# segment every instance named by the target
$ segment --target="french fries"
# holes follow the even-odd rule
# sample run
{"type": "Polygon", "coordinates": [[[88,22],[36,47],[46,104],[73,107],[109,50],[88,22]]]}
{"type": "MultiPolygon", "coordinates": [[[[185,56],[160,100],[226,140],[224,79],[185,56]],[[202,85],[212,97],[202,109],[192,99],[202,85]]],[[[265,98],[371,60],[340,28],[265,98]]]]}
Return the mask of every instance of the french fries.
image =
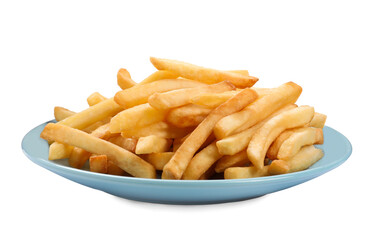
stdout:
{"type": "Polygon", "coordinates": [[[302,88],[296,84],[292,82],[288,82],[272,90],[269,94],[265,95],[241,111],[230,115],[225,117],[218,122],[214,129],[214,132],[217,139],[221,139],[244,130],[254,125],[260,121],[264,119],[277,110],[288,104],[295,103],[298,98],[301,94],[302,88]]]}
{"type": "Polygon", "coordinates": [[[155,93],[159,93],[166,92],[179,89],[191,88],[203,86],[207,86],[207,85],[199,82],[185,79],[168,79],[156,81],[142,85],[139,84],[130,88],[120,91],[116,93],[114,99],[118,104],[124,108],[130,108],[142,104],[147,103],[149,96],[155,93]]]}
{"type": "Polygon", "coordinates": [[[286,111],[278,115],[271,119],[262,126],[257,131],[252,138],[248,146],[247,151],[248,157],[254,166],[259,169],[263,168],[264,164],[264,160],[268,149],[271,144],[280,133],[287,129],[292,128],[299,127],[304,125],[310,122],[313,117],[314,113],[314,108],[309,106],[301,106],[296,108],[286,111]]]}
{"type": "Polygon", "coordinates": [[[41,138],[62,143],[71,146],[75,146],[83,149],[89,152],[97,154],[105,154],[114,163],[121,168],[135,177],[148,178],[156,178],[156,173],[154,167],[136,155],[116,145],[109,142],[88,134],[82,131],[63,125],[48,123],[41,133],[41,138]]]}
{"type": "Polygon", "coordinates": [[[299,106],[295,104],[302,91],[300,86],[290,81],[275,88],[261,88],[253,86],[259,79],[251,76],[247,70],[216,70],[178,61],[151,57],[150,61],[158,70],[150,75],[139,83],[134,82],[126,69],[120,69],[117,74],[117,83],[121,89],[112,98],[107,98],[94,91],[87,99],[89,108],[77,113],[61,107],[54,107],[54,116],[57,123],[47,123],[40,136],[49,142],[49,160],[66,159],[71,167],[81,169],[89,162],[89,170],[96,173],[145,178],[156,178],[157,174],[163,179],[184,180],[226,179],[253,178],[300,171],[308,168],[323,157],[322,150],[315,148],[314,144],[323,144],[323,129],[327,116],[317,112],[310,106],[299,106]]]}
{"type": "Polygon", "coordinates": [[[213,129],[215,125],[221,118],[233,113],[242,109],[252,102],[256,100],[257,96],[256,92],[251,89],[245,89],[229,100],[212,111],[198,126],[190,135],[179,148],[169,162],[165,166],[163,170],[162,178],[167,179],[180,179],[182,176],[190,161],[198,149],[211,134],[213,129]]]}
{"type": "Polygon", "coordinates": [[[224,81],[216,84],[209,85],[193,88],[181,89],[173,91],[162,93],[156,93],[149,97],[148,101],[150,105],[156,109],[165,110],[185,105],[191,103],[191,98],[199,94],[204,93],[214,93],[227,91],[235,89],[235,86],[228,81],[224,81]]]}

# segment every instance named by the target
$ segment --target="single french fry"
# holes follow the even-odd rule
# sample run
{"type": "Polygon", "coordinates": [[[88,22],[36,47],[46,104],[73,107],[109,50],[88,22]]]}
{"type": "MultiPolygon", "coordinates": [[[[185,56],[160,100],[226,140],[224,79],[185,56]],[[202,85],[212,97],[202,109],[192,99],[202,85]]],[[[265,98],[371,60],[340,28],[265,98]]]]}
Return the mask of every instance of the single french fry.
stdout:
{"type": "Polygon", "coordinates": [[[193,104],[188,104],[183,106],[172,109],[167,113],[166,120],[168,123],[176,127],[181,128],[194,127],[200,124],[212,110],[212,109],[197,105],[193,104]]]}
{"type": "Polygon", "coordinates": [[[159,153],[152,153],[144,155],[143,158],[148,162],[154,166],[156,170],[163,170],[164,167],[174,154],[174,152],[161,152],[159,153]]]}
{"type": "Polygon", "coordinates": [[[148,101],[151,106],[155,108],[160,110],[164,110],[181,106],[185,105],[190,103],[192,98],[197,95],[204,93],[214,93],[227,91],[235,89],[234,85],[228,81],[225,81],[215,84],[191,88],[181,89],[171,91],[162,93],[156,93],[149,97],[148,101]]]}
{"type": "Polygon", "coordinates": [[[126,69],[122,68],[118,70],[117,77],[117,82],[120,88],[122,89],[126,89],[134,86],[135,84],[136,86],[136,82],[133,81],[130,74],[126,69]]]}
{"type": "Polygon", "coordinates": [[[49,160],[53,160],[69,158],[73,148],[72,146],[68,146],[57,142],[53,142],[49,147],[49,151],[48,158],[49,160]]]}
{"type": "Polygon", "coordinates": [[[307,127],[309,128],[304,128],[300,130],[298,130],[291,134],[291,136],[282,143],[278,152],[277,157],[278,159],[283,160],[288,160],[294,156],[303,146],[317,144],[322,144],[323,142],[323,132],[321,128],[315,128],[307,127]]]}
{"type": "Polygon", "coordinates": [[[138,140],[135,138],[128,137],[124,137],[120,135],[116,136],[115,136],[108,139],[108,141],[121,147],[131,152],[135,153],[135,150],[137,143],[138,140]]]}
{"type": "Polygon", "coordinates": [[[104,173],[108,173],[108,166],[107,161],[108,163],[107,156],[105,155],[91,155],[89,159],[89,164],[90,170],[91,172],[104,173]]]}
{"type": "Polygon", "coordinates": [[[118,104],[124,108],[130,108],[142,104],[147,103],[149,96],[155,93],[161,93],[174,90],[181,89],[191,88],[203,86],[209,86],[207,85],[196,81],[184,79],[164,79],[166,80],[161,80],[141,85],[139,84],[130,88],[120,91],[115,94],[114,99],[118,104]]]}
{"type": "Polygon", "coordinates": [[[112,118],[110,124],[110,131],[114,133],[118,133],[129,130],[135,128],[141,128],[164,120],[166,113],[165,111],[160,111],[152,107],[147,103],[145,103],[122,111],[112,118]]]}
{"type": "Polygon", "coordinates": [[[247,150],[248,158],[252,162],[253,166],[259,169],[263,168],[264,164],[264,160],[269,147],[272,143],[281,133],[287,129],[292,128],[303,126],[311,121],[313,117],[314,113],[314,108],[309,106],[301,106],[296,108],[286,111],[274,117],[268,121],[261,127],[256,131],[251,140],[248,146],[247,150]]]}
{"type": "Polygon", "coordinates": [[[302,88],[296,84],[292,82],[287,83],[282,85],[277,88],[272,89],[270,93],[261,97],[256,101],[251,104],[241,111],[235,113],[225,117],[218,122],[214,128],[214,132],[217,139],[221,139],[249,128],[264,119],[277,110],[288,104],[295,103],[298,98],[301,94],[302,88]]]}
{"type": "Polygon", "coordinates": [[[267,176],[269,175],[268,170],[268,166],[264,166],[263,168],[259,168],[252,166],[248,166],[250,167],[235,167],[227,168],[224,173],[224,178],[227,179],[236,179],[251,178],[267,176]]]}
{"type": "Polygon", "coordinates": [[[172,144],[172,140],[155,136],[156,135],[152,135],[148,136],[139,138],[136,146],[135,153],[138,154],[145,154],[156,153],[167,152],[171,146],[172,144]]]}
{"type": "Polygon", "coordinates": [[[222,157],[222,156],[218,151],[215,140],[214,142],[209,145],[196,154],[189,163],[186,169],[183,174],[182,179],[187,180],[196,180],[200,178],[216,161],[222,157]]]}
{"type": "Polygon", "coordinates": [[[159,122],[140,128],[135,128],[124,131],[120,134],[124,137],[136,137],[134,138],[145,137],[151,135],[153,135],[164,138],[180,138],[185,136],[191,132],[194,128],[192,127],[178,127],[165,122],[159,122]]]}
{"type": "Polygon", "coordinates": [[[87,102],[89,106],[92,106],[107,99],[107,98],[100,94],[101,93],[95,92],[93,93],[87,98],[87,102]]]}
{"type": "Polygon", "coordinates": [[[141,85],[149,83],[160,80],[167,79],[175,79],[180,76],[179,75],[175,73],[169,71],[163,70],[158,70],[149,76],[139,83],[139,85],[141,85]]]}
{"type": "Polygon", "coordinates": [[[288,129],[282,132],[273,142],[270,146],[266,154],[266,155],[269,159],[273,160],[277,159],[277,155],[281,146],[283,142],[289,138],[297,129],[303,129],[302,127],[300,128],[288,129]]]}
{"type": "Polygon", "coordinates": [[[227,70],[227,72],[229,72],[242,75],[245,76],[250,76],[249,71],[247,70],[227,70]]]}
{"type": "Polygon", "coordinates": [[[227,155],[218,160],[216,165],[215,167],[215,171],[218,173],[224,172],[227,168],[234,167],[242,167],[250,163],[249,159],[248,159],[246,150],[242,150],[242,151],[233,155],[227,155]]]}
{"type": "Polygon", "coordinates": [[[197,127],[186,139],[176,152],[169,162],[165,166],[163,170],[162,179],[181,179],[182,176],[189,163],[197,151],[206,140],[210,136],[215,125],[221,118],[235,112],[239,111],[252,102],[255,101],[258,96],[254,90],[250,89],[245,89],[235,96],[212,111],[197,127]]]}
{"type": "Polygon", "coordinates": [[[321,128],[323,128],[325,124],[327,117],[326,115],[316,112],[315,112],[314,116],[310,123],[310,127],[321,128]]]}
{"type": "Polygon", "coordinates": [[[72,111],[65,108],[56,106],[55,108],[54,106],[54,116],[56,121],[58,122],[62,120],[75,114],[76,113],[72,111]]]}
{"type": "Polygon", "coordinates": [[[104,154],[114,163],[121,168],[135,177],[150,178],[156,178],[156,173],[154,167],[136,155],[114,144],[86,133],[82,131],[63,125],[48,123],[42,132],[40,137],[49,141],[54,141],[69,145],[78,147],[95,154],[104,154]]]}
{"type": "Polygon", "coordinates": [[[285,111],[287,111],[296,107],[298,107],[294,104],[289,104],[271,114],[270,116],[251,127],[241,132],[227,137],[218,141],[217,142],[217,146],[219,150],[220,153],[224,155],[233,155],[238,153],[247,148],[250,141],[254,133],[262,126],[268,121],[272,118],[285,111]]]}
{"type": "Polygon", "coordinates": [[[274,175],[279,174],[283,174],[287,173],[300,171],[304,170],[308,168],[321,159],[324,155],[323,151],[322,150],[317,148],[312,145],[308,145],[301,148],[299,152],[291,158],[287,160],[275,160],[270,164],[268,169],[269,173],[274,175]]]}
{"type": "Polygon", "coordinates": [[[191,64],[174,60],[162,59],[151,57],[150,60],[153,65],[159,70],[167,70],[176,73],[181,76],[185,78],[191,79],[209,84],[213,84],[227,80],[237,87],[245,88],[253,86],[259,79],[255,77],[245,76],[241,74],[234,73],[226,71],[222,71],[206,68],[201,67],[191,64]]]}

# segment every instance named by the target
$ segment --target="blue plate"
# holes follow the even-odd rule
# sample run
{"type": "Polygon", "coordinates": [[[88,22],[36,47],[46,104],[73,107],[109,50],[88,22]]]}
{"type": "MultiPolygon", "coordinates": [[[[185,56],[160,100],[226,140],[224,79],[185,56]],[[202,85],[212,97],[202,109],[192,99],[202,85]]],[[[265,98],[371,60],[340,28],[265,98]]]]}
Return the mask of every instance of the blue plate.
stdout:
{"type": "Polygon", "coordinates": [[[325,152],[324,157],[308,169],[300,172],[274,176],[247,179],[225,180],[173,180],[151,179],[136,178],[95,173],[85,170],[80,170],[72,168],[68,166],[67,160],[51,161],[48,160],[48,143],[39,137],[42,130],[47,122],[36,127],[26,134],[22,142],[22,148],[26,156],[35,163],[59,175],[76,182],[87,186],[96,189],[124,198],[140,201],[171,204],[204,204],[226,202],[243,200],[257,197],[291,187],[305,182],[321,175],[337,167],[347,160],[352,151],[352,147],[347,138],[335,130],[329,127],[324,127],[324,144],[317,146],[325,152]]]}

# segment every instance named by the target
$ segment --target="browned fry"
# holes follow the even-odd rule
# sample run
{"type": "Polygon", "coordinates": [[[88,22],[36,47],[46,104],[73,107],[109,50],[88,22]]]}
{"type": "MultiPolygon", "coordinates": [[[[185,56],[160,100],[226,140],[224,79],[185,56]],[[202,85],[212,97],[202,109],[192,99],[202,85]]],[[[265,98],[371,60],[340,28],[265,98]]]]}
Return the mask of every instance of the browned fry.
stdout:
{"type": "Polygon", "coordinates": [[[132,80],[130,73],[126,70],[127,69],[122,68],[118,71],[117,76],[117,82],[121,89],[126,89],[131,87],[135,85],[137,84],[132,80]]]}
{"type": "Polygon", "coordinates": [[[296,84],[292,82],[287,83],[282,85],[277,88],[272,89],[270,93],[261,97],[256,101],[251,104],[241,111],[235,113],[225,117],[218,122],[214,129],[214,132],[217,139],[221,139],[231,135],[242,131],[253,126],[257,123],[266,118],[271,114],[286,105],[297,102],[296,101],[301,94],[302,88],[296,84]]]}
{"type": "Polygon", "coordinates": [[[180,76],[186,78],[191,79],[210,84],[221,82],[227,80],[237,87],[245,88],[253,86],[259,79],[255,77],[245,76],[241,74],[234,73],[226,71],[222,71],[201,67],[191,64],[183,62],[173,60],[163,59],[151,57],[150,60],[153,65],[159,70],[167,70],[176,73],[180,76]]]}
{"type": "Polygon", "coordinates": [[[137,143],[138,140],[135,138],[123,137],[120,135],[116,136],[115,136],[108,139],[108,141],[121,147],[129,151],[134,153],[137,143]]]}
{"type": "Polygon", "coordinates": [[[89,163],[90,171],[100,173],[108,173],[107,155],[91,155],[89,159],[89,163]]]}
{"type": "Polygon", "coordinates": [[[250,89],[245,89],[235,96],[212,111],[198,126],[190,135],[179,148],[169,162],[165,166],[163,170],[162,178],[167,179],[181,179],[184,172],[194,155],[200,147],[206,140],[210,136],[215,125],[221,118],[230,114],[234,112],[239,111],[252,102],[255,101],[258,96],[254,90],[250,89]]]}
{"type": "Polygon", "coordinates": [[[156,178],[156,173],[154,167],[136,155],[114,144],[81,131],[67,126],[57,124],[49,123],[45,127],[41,134],[41,138],[52,141],[56,141],[65,144],[78,147],[95,154],[106,154],[110,161],[111,161],[121,168],[135,177],[150,178],[156,178]]]}
{"type": "Polygon", "coordinates": [[[235,86],[228,81],[224,81],[216,84],[202,86],[193,88],[180,89],[162,93],[156,93],[149,97],[148,101],[151,106],[155,108],[160,110],[164,110],[181,106],[191,103],[191,100],[193,97],[203,93],[215,93],[233,90],[235,89],[235,86]]]}
{"type": "Polygon", "coordinates": [[[180,128],[192,127],[196,126],[200,124],[212,110],[212,109],[197,105],[193,104],[188,104],[183,106],[175,108],[169,111],[166,117],[166,121],[172,125],[177,127],[180,128]]]}
{"type": "Polygon", "coordinates": [[[242,150],[242,151],[236,154],[232,155],[227,155],[218,160],[216,165],[215,167],[215,171],[218,173],[224,172],[227,168],[234,167],[242,167],[249,164],[250,162],[247,156],[246,150],[242,150]]]}

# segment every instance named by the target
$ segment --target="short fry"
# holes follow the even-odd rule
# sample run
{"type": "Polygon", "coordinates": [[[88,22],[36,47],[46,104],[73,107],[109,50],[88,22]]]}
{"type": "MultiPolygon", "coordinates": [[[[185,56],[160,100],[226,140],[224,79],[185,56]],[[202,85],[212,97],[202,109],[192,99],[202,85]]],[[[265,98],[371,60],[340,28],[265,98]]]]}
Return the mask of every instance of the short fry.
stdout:
{"type": "Polygon", "coordinates": [[[263,168],[259,168],[252,166],[248,166],[250,167],[235,167],[227,168],[224,173],[224,178],[227,179],[235,179],[252,178],[265,176],[269,175],[268,168],[268,166],[264,166],[263,168]]]}
{"type": "Polygon", "coordinates": [[[107,99],[107,98],[100,94],[101,93],[95,92],[93,93],[87,98],[87,102],[89,106],[92,106],[107,99]]]}
{"type": "Polygon", "coordinates": [[[180,179],[182,176],[190,161],[196,152],[211,134],[214,126],[221,118],[230,114],[234,112],[239,111],[252,102],[255,101],[258,96],[254,90],[249,89],[245,89],[235,96],[212,111],[198,126],[189,136],[179,148],[171,159],[165,166],[163,170],[162,178],[167,179],[180,179]]]}
{"type": "Polygon", "coordinates": [[[167,152],[171,146],[173,140],[169,139],[163,138],[152,135],[148,136],[139,138],[136,146],[135,153],[138,154],[145,154],[156,153],[167,152]]]}
{"type": "Polygon", "coordinates": [[[108,163],[107,156],[105,155],[91,155],[89,159],[89,163],[90,171],[100,173],[108,173],[108,163]]]}

